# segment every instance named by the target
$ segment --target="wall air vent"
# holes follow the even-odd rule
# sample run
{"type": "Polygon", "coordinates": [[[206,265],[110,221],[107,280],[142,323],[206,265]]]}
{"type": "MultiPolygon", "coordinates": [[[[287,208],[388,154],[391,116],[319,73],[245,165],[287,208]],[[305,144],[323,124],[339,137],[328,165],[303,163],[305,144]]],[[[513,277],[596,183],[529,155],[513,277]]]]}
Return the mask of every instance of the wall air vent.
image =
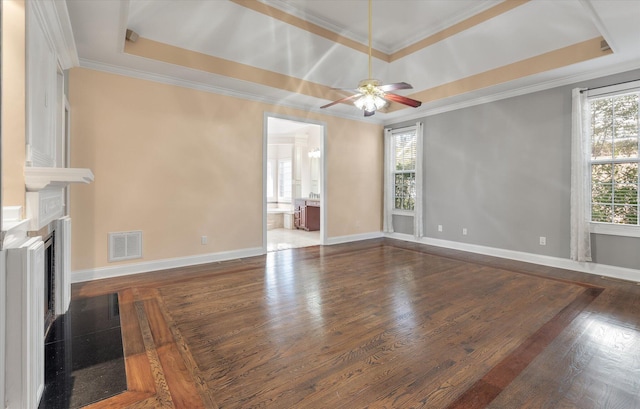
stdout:
{"type": "Polygon", "coordinates": [[[132,231],[128,232],[117,232],[109,233],[109,257],[108,261],[111,262],[141,258],[142,258],[142,231],[132,231]]]}

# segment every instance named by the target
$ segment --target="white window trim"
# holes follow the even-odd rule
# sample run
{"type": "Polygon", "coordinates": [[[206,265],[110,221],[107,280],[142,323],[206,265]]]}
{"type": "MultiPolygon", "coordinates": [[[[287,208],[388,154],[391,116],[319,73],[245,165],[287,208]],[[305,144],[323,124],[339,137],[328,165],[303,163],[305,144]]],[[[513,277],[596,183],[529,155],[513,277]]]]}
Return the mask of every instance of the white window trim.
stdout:
{"type": "MultiPolygon", "coordinates": [[[[589,226],[590,232],[595,234],[612,235],[628,237],[640,237],[640,226],[590,221],[589,226]]],[[[586,91],[587,99],[591,98],[600,97],[613,96],[636,91],[640,91],[640,80],[638,80],[594,89],[586,91]]],[[[588,158],[583,159],[589,164],[594,163],[588,158]]],[[[591,218],[591,206],[589,206],[589,221],[591,218]]],[[[591,189],[590,185],[585,188],[591,189]]],[[[629,162],[629,160],[624,160],[624,162],[629,162]]]]}
{"type": "Polygon", "coordinates": [[[415,214],[415,204],[414,206],[414,210],[412,210],[396,209],[395,206],[392,210],[392,214],[395,215],[410,216],[414,216],[415,214]]]}
{"type": "Polygon", "coordinates": [[[596,234],[612,235],[630,237],[636,237],[640,238],[640,226],[618,224],[598,222],[590,222],[590,232],[596,234]]]}
{"type": "Polygon", "coordinates": [[[384,133],[385,158],[384,165],[384,211],[383,230],[386,232],[393,232],[393,215],[410,216],[414,218],[414,237],[423,237],[423,174],[422,160],[423,156],[423,126],[421,122],[417,122],[416,125],[395,129],[385,128],[384,133]],[[415,173],[416,195],[413,210],[395,209],[394,178],[392,178],[394,166],[394,147],[391,142],[394,134],[407,132],[410,131],[416,131],[416,160],[415,173]]]}

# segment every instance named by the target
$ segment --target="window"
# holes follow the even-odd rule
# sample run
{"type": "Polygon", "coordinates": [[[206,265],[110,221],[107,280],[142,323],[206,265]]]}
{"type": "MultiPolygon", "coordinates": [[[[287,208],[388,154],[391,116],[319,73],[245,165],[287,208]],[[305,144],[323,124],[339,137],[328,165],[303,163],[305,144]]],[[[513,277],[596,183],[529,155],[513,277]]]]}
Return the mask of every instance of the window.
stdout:
{"type": "Polygon", "coordinates": [[[640,91],[636,90],[630,92],[629,90],[602,96],[588,96],[588,111],[590,118],[591,149],[589,162],[591,187],[591,222],[617,225],[638,226],[640,180],[639,175],[639,111],[640,91]]]}
{"type": "Polygon", "coordinates": [[[417,141],[417,133],[413,129],[412,131],[394,134],[392,136],[394,157],[393,176],[394,210],[411,211],[415,210],[416,188],[416,173],[417,141]]]}
{"type": "Polygon", "coordinates": [[[397,129],[386,128],[384,139],[385,152],[384,157],[384,198],[383,207],[384,211],[383,228],[384,233],[395,233],[394,223],[403,222],[398,225],[398,233],[409,234],[406,217],[413,217],[413,235],[418,238],[423,237],[424,230],[422,200],[422,170],[423,126],[419,121],[413,126],[397,129]]]}
{"type": "Polygon", "coordinates": [[[292,161],[289,157],[288,159],[282,159],[278,160],[278,202],[290,202],[292,198],[292,161]]]}
{"type": "Polygon", "coordinates": [[[268,202],[277,202],[276,196],[275,185],[275,176],[276,164],[275,160],[267,160],[267,191],[266,193],[268,202]]]}

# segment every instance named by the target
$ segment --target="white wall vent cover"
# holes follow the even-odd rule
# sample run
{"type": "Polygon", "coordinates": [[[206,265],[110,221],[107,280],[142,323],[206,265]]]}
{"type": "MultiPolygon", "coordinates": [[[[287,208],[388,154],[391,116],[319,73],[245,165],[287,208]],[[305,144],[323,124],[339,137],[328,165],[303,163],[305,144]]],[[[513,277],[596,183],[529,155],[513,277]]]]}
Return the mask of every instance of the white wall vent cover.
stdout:
{"type": "Polygon", "coordinates": [[[131,231],[129,232],[119,232],[109,233],[109,257],[108,261],[111,262],[140,258],[142,257],[142,231],[131,231]]]}

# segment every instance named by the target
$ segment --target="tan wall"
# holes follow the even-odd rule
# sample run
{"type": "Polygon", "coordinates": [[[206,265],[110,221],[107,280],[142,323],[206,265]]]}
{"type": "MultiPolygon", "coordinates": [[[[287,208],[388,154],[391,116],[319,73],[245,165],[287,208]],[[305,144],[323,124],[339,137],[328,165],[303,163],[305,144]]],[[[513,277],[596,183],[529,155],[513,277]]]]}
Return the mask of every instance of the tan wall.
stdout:
{"type": "Polygon", "coordinates": [[[336,237],[382,231],[383,175],[383,128],[376,126],[352,121],[336,120],[336,123],[328,126],[327,157],[327,182],[329,237],[336,237]]]}
{"type": "Polygon", "coordinates": [[[71,166],[91,168],[96,178],[92,185],[72,185],[70,209],[73,221],[72,270],[77,271],[114,265],[107,262],[107,232],[143,230],[143,259],[131,263],[262,247],[262,153],[264,112],[326,122],[328,135],[327,204],[327,234],[331,237],[380,231],[382,194],[382,126],[328,116],[306,113],[302,111],[80,68],[75,68],[70,71],[69,94],[71,109],[71,166]],[[209,236],[209,245],[200,245],[201,235],[209,236]]]}
{"type": "Polygon", "coordinates": [[[25,4],[23,0],[9,0],[3,1],[2,20],[2,122],[2,206],[23,206],[24,212],[25,196],[24,172],[26,129],[25,96],[26,89],[25,84],[25,4]]]}

